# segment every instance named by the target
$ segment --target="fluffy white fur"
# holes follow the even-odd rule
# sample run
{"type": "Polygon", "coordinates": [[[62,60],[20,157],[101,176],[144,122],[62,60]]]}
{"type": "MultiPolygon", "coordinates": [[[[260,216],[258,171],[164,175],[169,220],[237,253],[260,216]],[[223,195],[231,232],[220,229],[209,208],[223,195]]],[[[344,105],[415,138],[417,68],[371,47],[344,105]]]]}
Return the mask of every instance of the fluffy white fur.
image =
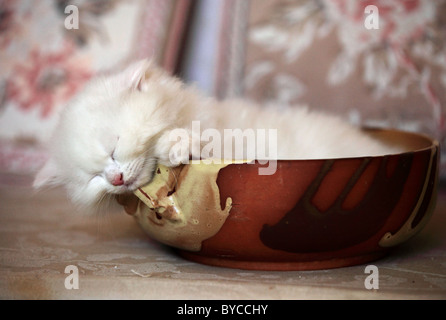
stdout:
{"type": "Polygon", "coordinates": [[[172,129],[183,128],[190,131],[192,120],[200,121],[201,129],[214,128],[219,130],[234,128],[272,128],[278,130],[278,159],[307,159],[381,155],[394,151],[376,142],[349,124],[337,118],[319,113],[310,112],[304,108],[294,108],[279,112],[272,108],[262,108],[245,101],[218,101],[202,95],[193,88],[185,86],[182,82],[166,73],[149,61],[143,60],[131,65],[121,73],[95,78],[70,102],[60,115],[60,119],[49,144],[50,158],[37,175],[34,184],[36,188],[48,185],[64,185],[73,202],[87,209],[106,203],[112,195],[133,191],[150,181],[157,163],[171,166],[169,155],[173,142],[169,140],[169,133],[172,129]]]}

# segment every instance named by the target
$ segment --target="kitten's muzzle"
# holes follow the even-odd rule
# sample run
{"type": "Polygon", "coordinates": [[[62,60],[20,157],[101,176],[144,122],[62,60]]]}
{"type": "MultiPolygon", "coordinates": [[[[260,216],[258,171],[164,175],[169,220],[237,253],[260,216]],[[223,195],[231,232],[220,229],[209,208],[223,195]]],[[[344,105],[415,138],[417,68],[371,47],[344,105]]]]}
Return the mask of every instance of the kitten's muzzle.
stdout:
{"type": "Polygon", "coordinates": [[[110,181],[113,186],[120,186],[124,185],[123,173],[121,172],[122,173],[117,173],[114,175],[113,176],[110,181]]]}

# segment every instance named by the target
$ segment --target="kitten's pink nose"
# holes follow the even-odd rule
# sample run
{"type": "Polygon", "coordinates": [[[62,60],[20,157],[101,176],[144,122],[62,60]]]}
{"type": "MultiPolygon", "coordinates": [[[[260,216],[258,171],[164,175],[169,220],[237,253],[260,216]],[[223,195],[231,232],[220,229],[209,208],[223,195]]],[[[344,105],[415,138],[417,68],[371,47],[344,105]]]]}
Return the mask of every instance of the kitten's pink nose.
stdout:
{"type": "Polygon", "coordinates": [[[120,186],[124,184],[123,174],[122,173],[118,173],[114,175],[111,182],[113,186],[120,186]]]}

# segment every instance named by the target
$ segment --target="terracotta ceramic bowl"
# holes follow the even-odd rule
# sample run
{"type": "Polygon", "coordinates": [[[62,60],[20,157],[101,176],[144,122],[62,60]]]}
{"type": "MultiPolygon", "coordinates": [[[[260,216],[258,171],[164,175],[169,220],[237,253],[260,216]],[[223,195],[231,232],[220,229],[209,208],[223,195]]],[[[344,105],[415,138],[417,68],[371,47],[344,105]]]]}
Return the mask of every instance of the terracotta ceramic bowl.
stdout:
{"type": "Polygon", "coordinates": [[[406,241],[424,227],[434,209],[438,171],[438,142],[418,134],[389,130],[369,130],[369,134],[385,141],[403,146],[408,152],[386,156],[319,160],[281,160],[277,162],[277,172],[272,175],[258,175],[260,164],[236,163],[227,165],[205,164],[190,164],[172,169],[159,167],[154,180],[149,185],[139,189],[136,194],[142,201],[135,215],[137,221],[150,237],[178,249],[181,255],[188,259],[205,264],[246,269],[273,270],[302,270],[332,268],[365,263],[380,258],[391,248],[406,241]]]}

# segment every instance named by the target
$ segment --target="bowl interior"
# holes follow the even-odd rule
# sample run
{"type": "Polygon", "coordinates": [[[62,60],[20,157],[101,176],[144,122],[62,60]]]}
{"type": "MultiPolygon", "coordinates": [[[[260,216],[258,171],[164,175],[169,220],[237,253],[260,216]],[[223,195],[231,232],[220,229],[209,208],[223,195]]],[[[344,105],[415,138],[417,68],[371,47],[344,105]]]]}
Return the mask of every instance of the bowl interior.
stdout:
{"type": "Polygon", "coordinates": [[[365,132],[374,138],[379,140],[387,144],[395,146],[401,148],[407,152],[414,152],[424,150],[432,147],[437,145],[439,143],[437,141],[427,136],[418,133],[414,133],[395,130],[388,130],[368,128],[364,128],[365,132]]]}

